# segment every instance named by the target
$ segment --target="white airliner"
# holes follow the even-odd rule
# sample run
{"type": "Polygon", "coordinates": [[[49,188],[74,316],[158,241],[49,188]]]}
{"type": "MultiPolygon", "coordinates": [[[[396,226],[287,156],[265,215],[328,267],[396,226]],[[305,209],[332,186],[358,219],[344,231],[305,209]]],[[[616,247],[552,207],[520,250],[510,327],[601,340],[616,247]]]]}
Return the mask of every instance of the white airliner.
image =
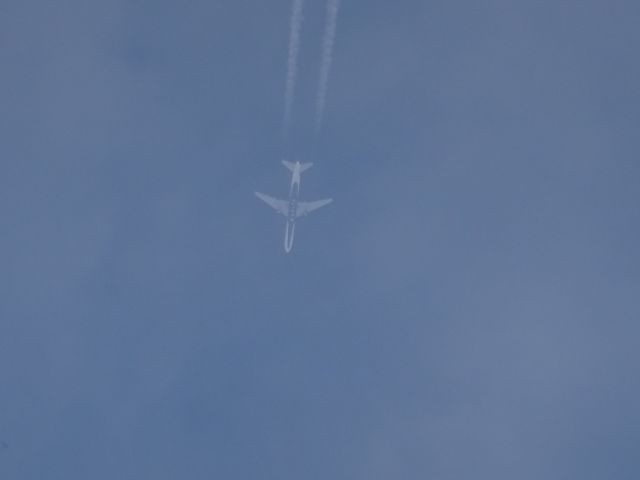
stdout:
{"type": "Polygon", "coordinates": [[[298,160],[294,163],[284,161],[282,162],[292,173],[291,181],[288,201],[276,199],[256,191],[255,195],[280,213],[287,217],[284,244],[285,251],[289,254],[293,245],[295,226],[295,222],[298,217],[304,216],[317,209],[332,202],[332,199],[327,199],[310,202],[303,202],[299,201],[299,196],[301,173],[311,167],[313,163],[305,163],[301,164],[298,160]]]}

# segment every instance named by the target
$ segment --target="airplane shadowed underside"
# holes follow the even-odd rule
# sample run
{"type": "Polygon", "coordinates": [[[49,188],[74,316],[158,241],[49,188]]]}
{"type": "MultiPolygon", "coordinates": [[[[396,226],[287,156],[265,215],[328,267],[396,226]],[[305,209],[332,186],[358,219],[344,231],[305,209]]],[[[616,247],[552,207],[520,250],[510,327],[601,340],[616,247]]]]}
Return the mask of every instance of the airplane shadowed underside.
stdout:
{"type": "Polygon", "coordinates": [[[283,161],[283,163],[292,173],[289,195],[289,200],[279,200],[259,192],[255,192],[256,196],[272,207],[278,212],[287,217],[284,244],[285,251],[289,254],[293,245],[295,226],[295,222],[298,217],[304,216],[317,209],[332,202],[332,199],[327,199],[310,202],[303,202],[299,201],[299,194],[301,173],[310,168],[314,164],[310,163],[301,164],[298,160],[294,163],[283,161]]]}

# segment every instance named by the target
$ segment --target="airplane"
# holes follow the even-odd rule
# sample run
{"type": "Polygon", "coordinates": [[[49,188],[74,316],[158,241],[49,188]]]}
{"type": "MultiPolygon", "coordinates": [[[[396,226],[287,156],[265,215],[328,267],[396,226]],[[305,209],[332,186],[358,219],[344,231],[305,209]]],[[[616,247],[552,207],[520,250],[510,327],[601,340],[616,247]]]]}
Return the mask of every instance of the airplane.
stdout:
{"type": "Polygon", "coordinates": [[[289,200],[280,200],[255,191],[255,195],[287,218],[284,243],[284,248],[286,253],[290,252],[293,245],[295,226],[295,222],[298,217],[305,216],[315,210],[332,202],[332,199],[326,199],[310,202],[303,202],[299,201],[299,196],[301,173],[310,168],[314,164],[310,163],[304,163],[283,161],[282,164],[292,172],[289,194],[289,200]]]}

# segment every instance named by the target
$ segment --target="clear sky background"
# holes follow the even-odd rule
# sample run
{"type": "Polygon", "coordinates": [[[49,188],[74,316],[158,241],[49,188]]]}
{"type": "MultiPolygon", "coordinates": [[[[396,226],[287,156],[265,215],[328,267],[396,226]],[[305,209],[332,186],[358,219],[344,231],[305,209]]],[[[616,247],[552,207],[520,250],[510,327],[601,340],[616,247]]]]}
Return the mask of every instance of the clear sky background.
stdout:
{"type": "Polygon", "coordinates": [[[315,145],[312,134],[325,1],[306,1],[291,145],[282,142],[283,97],[291,5],[290,0],[109,0],[2,0],[0,12],[0,443],[0,479],[143,479],[636,479],[640,477],[640,350],[640,134],[639,2],[635,1],[557,1],[342,0],[323,129],[315,145]],[[299,221],[293,253],[283,254],[284,219],[253,197],[254,190],[285,197],[290,177],[279,161],[289,154],[316,165],[302,177],[302,199],[334,198],[334,203],[299,221]]]}

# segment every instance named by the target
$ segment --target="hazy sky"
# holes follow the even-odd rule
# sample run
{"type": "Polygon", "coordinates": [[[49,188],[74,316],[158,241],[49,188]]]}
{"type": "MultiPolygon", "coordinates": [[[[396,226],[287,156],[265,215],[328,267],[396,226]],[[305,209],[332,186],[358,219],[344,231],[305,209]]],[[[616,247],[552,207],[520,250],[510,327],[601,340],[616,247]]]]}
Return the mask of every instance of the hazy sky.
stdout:
{"type": "Polygon", "coordinates": [[[287,479],[636,479],[640,477],[640,350],[640,134],[639,2],[635,1],[491,0],[487,1],[341,0],[322,134],[314,143],[313,132],[326,2],[306,0],[289,145],[281,139],[291,0],[138,0],[3,0],[0,4],[0,473],[0,479],[287,479]],[[302,199],[334,198],[334,203],[299,221],[293,253],[283,254],[284,219],[254,198],[254,190],[285,197],[289,179],[282,156],[316,162],[302,177],[302,199]]]}

